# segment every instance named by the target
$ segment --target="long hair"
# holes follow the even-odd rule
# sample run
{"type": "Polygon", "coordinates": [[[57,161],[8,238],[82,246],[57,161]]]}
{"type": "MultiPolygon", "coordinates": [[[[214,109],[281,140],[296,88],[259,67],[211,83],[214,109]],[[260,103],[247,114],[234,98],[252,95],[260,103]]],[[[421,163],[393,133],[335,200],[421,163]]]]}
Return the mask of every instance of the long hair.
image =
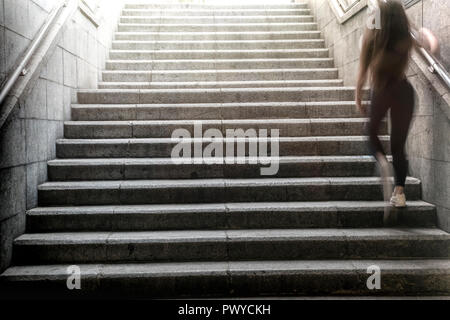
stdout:
{"type": "Polygon", "coordinates": [[[410,32],[411,28],[403,4],[396,0],[377,0],[380,13],[380,28],[366,29],[363,39],[360,63],[361,70],[364,74],[369,70],[372,87],[376,90],[382,89],[389,85],[392,81],[397,81],[403,78],[407,68],[413,43],[413,39],[410,32]]]}

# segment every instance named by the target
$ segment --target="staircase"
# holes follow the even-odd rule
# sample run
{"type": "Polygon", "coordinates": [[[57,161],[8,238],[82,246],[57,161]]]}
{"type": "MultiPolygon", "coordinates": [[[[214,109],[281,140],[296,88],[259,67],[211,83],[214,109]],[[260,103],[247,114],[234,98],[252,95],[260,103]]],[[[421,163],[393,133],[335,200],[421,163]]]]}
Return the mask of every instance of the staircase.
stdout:
{"type": "MultiPolygon", "coordinates": [[[[57,141],[57,159],[48,163],[49,182],[39,186],[39,207],[27,213],[27,233],[15,240],[13,265],[0,278],[8,293],[66,296],[181,297],[352,295],[450,295],[450,235],[436,228],[435,206],[421,201],[421,182],[408,177],[407,185],[408,209],[398,210],[399,227],[384,229],[382,193],[374,161],[368,154],[363,133],[367,120],[359,115],[353,102],[354,88],[344,87],[307,4],[271,5],[127,4],[124,10],[101,81],[97,90],[79,90],[78,103],[72,107],[73,120],[65,123],[65,138],[57,141]],[[279,129],[280,167],[277,176],[260,176],[260,164],[198,163],[192,160],[175,165],[170,158],[175,143],[171,138],[172,131],[179,128],[193,132],[194,120],[202,120],[203,129],[217,128],[225,135],[226,129],[279,129]],[[81,269],[81,290],[69,291],[66,286],[67,266],[78,265],[81,269]],[[373,264],[381,268],[381,290],[369,290],[366,285],[368,268],[373,264]]],[[[386,124],[381,140],[389,147],[386,124]]]]}

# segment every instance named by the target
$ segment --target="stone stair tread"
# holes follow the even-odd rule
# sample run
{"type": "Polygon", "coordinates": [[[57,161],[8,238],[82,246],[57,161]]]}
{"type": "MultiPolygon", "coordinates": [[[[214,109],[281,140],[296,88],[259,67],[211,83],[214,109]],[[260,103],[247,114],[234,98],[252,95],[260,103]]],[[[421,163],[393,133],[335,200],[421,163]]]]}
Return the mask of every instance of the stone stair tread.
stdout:
{"type": "MultiPolygon", "coordinates": [[[[132,15],[121,15],[122,18],[137,18],[150,19],[173,18],[178,18],[181,16],[173,14],[175,15],[159,14],[161,15],[151,15],[147,16],[137,15],[138,16],[132,15]]],[[[260,17],[259,15],[245,14],[247,15],[239,16],[225,16],[227,18],[234,19],[260,17]]],[[[183,19],[207,18],[211,18],[211,15],[204,15],[202,16],[195,16],[183,17],[183,19]]],[[[275,14],[270,14],[269,17],[283,17],[291,18],[292,16],[293,15],[275,14]]],[[[308,9],[304,9],[302,10],[298,10],[295,12],[305,12],[309,11],[308,9]]],[[[301,17],[302,17],[306,15],[297,14],[296,17],[300,16],[301,17]]],[[[311,17],[313,17],[313,16],[309,14],[305,16],[311,17]]],[[[127,12],[134,11],[132,10],[124,10],[127,12]]],[[[144,12],[149,10],[141,10],[141,12],[144,12]]],[[[217,16],[221,18],[224,16],[219,16],[217,16]]],[[[275,10],[273,13],[277,13],[275,10]]],[[[213,11],[208,11],[211,12],[215,12],[213,11]]],[[[239,11],[242,12],[246,12],[244,11],[239,11]]],[[[198,11],[196,12],[200,12],[202,11],[198,11]]],[[[167,14],[167,11],[163,11],[166,12],[167,14]]]]}
{"type": "MultiPolygon", "coordinates": [[[[187,108],[194,107],[220,107],[224,108],[229,107],[242,107],[277,106],[306,106],[304,105],[313,106],[327,106],[331,105],[336,107],[350,104],[356,107],[355,102],[351,101],[319,101],[315,102],[313,101],[309,102],[299,101],[297,102],[258,102],[236,103],[196,103],[174,104],[106,104],[72,104],[72,108],[115,108],[113,107],[121,108],[125,107],[132,108],[164,107],[167,106],[183,107],[187,108]]],[[[370,101],[363,101],[363,104],[368,104],[370,101]]]]}
{"type": "Polygon", "coordinates": [[[161,10],[165,10],[169,8],[195,9],[200,8],[227,9],[233,8],[237,10],[246,9],[282,9],[307,8],[307,2],[299,3],[268,4],[224,4],[211,3],[207,4],[195,3],[167,3],[163,2],[142,3],[134,4],[130,3],[125,5],[124,9],[138,9],[157,8],[161,10]]]}
{"type": "MultiPolygon", "coordinates": [[[[210,85],[214,84],[219,85],[233,84],[234,83],[239,84],[243,84],[243,88],[251,88],[251,84],[268,84],[268,88],[271,85],[281,84],[285,83],[287,88],[289,85],[300,84],[316,84],[315,88],[316,87],[322,87],[322,84],[343,84],[343,81],[339,79],[319,79],[317,80],[246,80],[224,81],[163,81],[165,82],[159,81],[144,82],[136,81],[126,81],[122,82],[114,81],[100,81],[99,84],[102,85],[128,85],[133,86],[152,85],[173,85],[171,86],[180,85],[209,84],[210,85]]],[[[137,89],[132,87],[129,89],[137,89]]]]}
{"type": "MultiPolygon", "coordinates": [[[[97,103],[101,104],[114,103],[134,103],[138,104],[153,103],[188,103],[192,102],[196,103],[221,102],[289,101],[326,101],[349,100],[354,98],[355,87],[285,87],[279,88],[275,87],[251,88],[203,88],[199,89],[195,88],[191,89],[86,89],[78,91],[78,98],[80,103],[97,103]]],[[[362,97],[365,99],[369,92],[365,90],[362,97]]]]}
{"type": "MultiPolygon", "coordinates": [[[[338,136],[342,137],[347,136],[353,136],[360,137],[364,132],[368,119],[362,117],[358,118],[322,118],[310,119],[306,118],[276,119],[271,118],[261,119],[251,119],[233,120],[225,119],[183,120],[140,120],[106,121],[95,120],[85,121],[68,121],[64,122],[65,138],[83,139],[128,138],[171,138],[173,130],[182,128],[188,130],[192,135],[195,126],[201,125],[204,130],[214,128],[220,131],[225,138],[227,134],[226,130],[240,128],[243,130],[255,130],[256,135],[260,129],[266,130],[271,137],[275,134],[270,130],[278,129],[278,135],[281,136],[281,141],[286,141],[283,137],[309,137],[338,136]]],[[[387,123],[385,120],[380,127],[380,135],[387,135],[387,123]]]]}
{"type": "MultiPolygon", "coordinates": [[[[347,177],[267,178],[198,178],[186,177],[182,179],[169,179],[165,177],[157,179],[119,180],[93,180],[50,182],[45,183],[37,187],[40,205],[56,206],[71,205],[143,204],[188,203],[246,202],[289,201],[363,200],[382,200],[381,180],[377,177],[361,177],[347,177]]],[[[408,200],[419,200],[421,196],[421,181],[414,178],[407,178],[406,185],[406,192],[408,200]]]]}
{"type": "Polygon", "coordinates": [[[208,31],[186,31],[180,30],[156,32],[151,30],[143,31],[117,31],[114,36],[114,40],[120,40],[125,41],[129,40],[134,41],[169,40],[206,40],[255,40],[284,39],[320,39],[321,32],[317,30],[310,30],[301,30],[285,31],[279,30],[257,31],[259,30],[236,32],[238,31],[216,31],[212,30],[208,31]]]}
{"type": "Polygon", "coordinates": [[[205,35],[209,34],[220,35],[228,34],[237,35],[248,34],[252,35],[265,34],[271,35],[276,34],[320,34],[320,31],[316,30],[294,31],[245,31],[241,32],[225,31],[198,32],[190,32],[180,30],[182,31],[170,32],[162,32],[140,31],[136,31],[124,32],[116,31],[115,35],[170,35],[177,35],[181,34],[190,35],[205,35]]]}
{"type": "Polygon", "coordinates": [[[119,33],[120,32],[151,31],[161,31],[166,32],[183,30],[188,31],[198,31],[200,32],[223,31],[221,32],[242,30],[243,31],[258,31],[262,30],[269,31],[295,31],[318,30],[318,26],[316,22],[286,22],[282,23],[276,22],[266,22],[268,23],[256,22],[251,23],[245,22],[241,23],[237,22],[231,23],[172,23],[159,22],[161,23],[119,23],[118,28],[119,33]]]}
{"type": "Polygon", "coordinates": [[[42,233],[26,233],[15,240],[15,246],[36,245],[60,245],[83,244],[104,244],[108,245],[122,243],[180,242],[191,242],[214,241],[220,242],[241,241],[288,241],[292,240],[303,241],[353,241],[376,240],[386,241],[407,240],[431,240],[435,239],[450,240],[450,234],[436,228],[404,228],[388,229],[380,228],[372,229],[368,228],[360,229],[354,228],[348,229],[319,228],[315,229],[267,229],[257,230],[253,229],[243,230],[187,230],[120,232],[72,232],[42,233]]]}
{"type": "Polygon", "coordinates": [[[242,260],[328,259],[391,258],[449,258],[450,234],[436,228],[340,228],[256,229],[194,230],[118,231],[103,231],[28,233],[14,240],[15,260],[19,264],[47,263],[74,262],[89,262],[160,261],[209,261],[242,260]]]}
{"type": "MultiPolygon", "coordinates": [[[[146,8],[148,9],[140,8],[135,8],[131,9],[129,5],[124,7],[123,12],[128,11],[153,11],[157,12],[162,11],[166,12],[175,11],[244,11],[248,10],[255,11],[261,11],[265,12],[269,9],[274,11],[281,10],[285,11],[288,10],[295,11],[310,10],[306,9],[306,2],[300,5],[301,9],[298,9],[299,6],[295,6],[284,4],[285,8],[280,8],[274,7],[272,9],[265,4],[261,4],[260,6],[254,6],[254,5],[246,7],[242,6],[238,8],[235,6],[221,6],[217,5],[213,6],[213,4],[208,4],[209,6],[207,10],[204,6],[198,6],[198,8],[191,8],[185,7],[181,8],[175,8],[172,6],[163,7],[155,8],[146,8]],[[223,7],[222,9],[219,7],[223,7]]],[[[184,3],[187,5],[192,5],[195,3],[184,3]]]]}
{"type": "MultiPolygon", "coordinates": [[[[163,10],[159,9],[124,9],[122,12],[125,17],[127,13],[139,13],[152,12],[160,14],[165,12],[166,14],[171,13],[187,12],[212,13],[225,12],[223,13],[231,12],[242,13],[246,14],[248,12],[256,12],[265,13],[272,12],[270,13],[286,12],[299,13],[306,12],[310,12],[310,9],[295,9],[287,8],[285,9],[269,9],[271,10],[263,9],[167,9],[163,10]]],[[[177,16],[179,15],[174,15],[177,16]]]]}
{"type": "MultiPolygon", "coordinates": [[[[232,89],[227,88],[223,89],[163,89],[165,90],[159,89],[137,90],[134,89],[126,90],[95,89],[82,89],[77,92],[81,94],[86,93],[91,93],[106,94],[115,92],[124,94],[128,93],[132,94],[147,93],[178,93],[201,92],[219,93],[222,92],[239,92],[243,91],[256,92],[266,92],[270,91],[277,92],[294,92],[301,91],[302,89],[294,88],[265,88],[261,89],[257,88],[241,88],[237,89],[231,88],[232,89]]],[[[334,91],[353,91],[356,89],[353,87],[325,88],[319,87],[311,88],[303,89],[305,91],[315,91],[319,92],[334,91]]],[[[305,101],[299,101],[302,102],[307,102],[305,101]]]]}
{"type": "MultiPolygon", "coordinates": [[[[147,165],[170,164],[174,164],[172,158],[135,158],[128,157],[124,158],[99,158],[91,159],[93,158],[79,159],[56,159],[48,161],[48,165],[52,166],[77,165],[92,165],[129,164],[143,164],[147,165]]],[[[279,156],[280,163],[304,163],[327,162],[375,162],[372,156],[279,156]]],[[[195,165],[196,158],[190,159],[182,160],[189,164],[195,165]]],[[[240,159],[244,159],[249,162],[249,156],[244,158],[237,158],[240,159]]],[[[215,159],[219,162],[223,161],[225,158],[215,159]]],[[[387,159],[392,159],[389,155],[387,159]]]]}
{"type": "Polygon", "coordinates": [[[266,40],[180,40],[152,40],[154,41],[148,40],[114,40],[113,43],[132,43],[147,44],[160,43],[164,44],[166,43],[170,44],[172,43],[181,44],[200,43],[198,44],[207,43],[223,43],[227,44],[236,43],[266,43],[270,44],[275,43],[300,43],[315,42],[319,42],[321,43],[325,41],[322,39],[270,39],[266,40]]]}
{"type": "Polygon", "coordinates": [[[105,81],[99,82],[99,87],[107,89],[111,88],[126,89],[151,89],[153,88],[158,89],[163,88],[185,88],[189,87],[198,88],[211,88],[218,87],[216,88],[237,87],[269,87],[273,86],[282,87],[297,87],[302,88],[302,87],[335,86],[342,86],[344,81],[337,79],[322,79],[320,80],[258,80],[228,81],[205,81],[187,82],[171,81],[161,82],[157,81],[147,82],[137,82],[133,81],[125,82],[121,82],[105,81]]]}
{"type": "Polygon", "coordinates": [[[112,48],[116,50],[200,50],[229,50],[231,49],[244,51],[249,50],[268,49],[266,48],[277,49],[295,49],[299,48],[303,49],[310,48],[324,48],[325,42],[320,39],[283,39],[281,40],[273,40],[273,42],[265,40],[202,40],[186,40],[182,41],[166,40],[155,41],[139,40],[117,40],[112,42],[112,48]]]}
{"type": "MultiPolygon", "coordinates": [[[[334,201],[308,202],[297,202],[227,203],[196,204],[122,205],[47,207],[39,207],[28,211],[27,215],[29,230],[35,233],[56,232],[99,231],[124,231],[181,230],[274,229],[341,228],[374,228],[383,226],[382,221],[384,209],[384,201],[334,201]]],[[[400,218],[398,227],[412,227],[417,228],[434,227],[436,214],[435,206],[422,201],[408,201],[408,207],[398,211],[400,218]]]]}
{"type": "MultiPolygon", "coordinates": [[[[84,139],[58,139],[56,143],[57,157],[62,158],[103,158],[107,157],[118,158],[128,157],[143,158],[166,158],[171,157],[174,146],[181,142],[186,143],[202,143],[204,147],[211,142],[222,143],[225,149],[226,144],[235,143],[240,143],[246,146],[245,156],[249,156],[248,148],[248,144],[261,142],[269,144],[279,143],[279,155],[286,156],[347,155],[369,155],[370,153],[367,147],[367,136],[350,135],[342,136],[333,135],[323,136],[284,136],[277,138],[195,138],[188,138],[184,139],[180,138],[173,139],[169,137],[160,137],[148,138],[148,133],[144,133],[144,138],[105,138],[93,139],[90,136],[84,139]]],[[[389,154],[389,136],[380,136],[380,140],[383,144],[389,154]]]]}
{"type": "MultiPolygon", "coordinates": [[[[101,143],[106,144],[118,144],[141,143],[173,143],[179,140],[176,139],[168,138],[127,138],[119,139],[116,138],[112,139],[58,139],[56,144],[97,144],[101,143]]],[[[268,141],[273,140],[277,140],[281,142],[326,141],[367,141],[367,136],[361,136],[308,136],[306,137],[294,137],[264,138],[237,138],[237,140],[243,139],[250,140],[256,140],[267,139],[268,141]]],[[[192,141],[193,142],[201,140],[205,142],[211,141],[213,138],[185,138],[186,142],[192,141]]],[[[225,142],[236,138],[214,138],[215,140],[224,140],[225,142]]],[[[390,136],[380,136],[380,140],[385,141],[389,140],[390,136]]]]}
{"type": "MultiPolygon", "coordinates": [[[[377,295],[426,295],[449,295],[448,285],[450,272],[450,259],[430,259],[384,260],[368,259],[366,260],[306,260],[183,262],[125,263],[103,264],[79,264],[83,281],[83,294],[104,298],[108,296],[123,297],[124,293],[129,297],[220,297],[241,296],[254,297],[263,295],[270,296],[310,296],[325,295],[344,296],[348,300],[348,295],[369,296],[373,298],[373,292],[368,290],[366,284],[368,267],[375,265],[379,267],[383,275],[383,284],[377,295]],[[280,289],[280,282],[288,284],[280,289]],[[406,284],[399,287],[399,282],[406,284]],[[341,287],[344,280],[345,288],[341,287]]],[[[53,292],[48,286],[49,281],[54,282],[53,293],[57,298],[69,294],[66,285],[69,264],[14,266],[5,271],[0,277],[1,284],[12,286],[5,294],[10,297],[14,294],[23,297],[25,293],[30,293],[42,298],[42,292],[53,292]]]]}
{"type": "MultiPolygon", "coordinates": [[[[261,176],[259,160],[268,162],[272,159],[266,157],[258,158],[241,157],[235,158],[181,159],[174,162],[172,158],[129,158],[108,158],[60,159],[48,161],[48,173],[50,181],[69,181],[135,179],[188,179],[211,178],[255,178],[261,176]]],[[[357,177],[376,176],[376,163],[372,156],[281,156],[279,160],[279,169],[275,177],[343,177],[348,176],[348,170],[353,170],[353,176],[357,177]]]]}
{"type": "Polygon", "coordinates": [[[368,122],[368,118],[323,118],[315,119],[301,118],[297,119],[293,118],[285,119],[271,119],[245,119],[241,120],[233,119],[225,119],[189,120],[140,120],[118,121],[100,121],[96,120],[88,121],[65,121],[64,124],[74,126],[110,125],[126,125],[141,124],[156,125],[179,124],[193,124],[197,123],[208,124],[218,124],[222,123],[231,124],[257,124],[261,123],[268,124],[272,123],[289,124],[323,123],[330,123],[334,124],[345,123],[364,123],[368,122]]]}
{"type": "MultiPolygon", "coordinates": [[[[334,201],[308,202],[260,202],[250,203],[246,202],[242,203],[210,203],[188,204],[157,204],[135,205],[117,205],[85,206],[45,207],[38,207],[27,211],[27,215],[35,216],[50,215],[68,215],[80,213],[90,214],[131,213],[146,213],[181,212],[223,211],[231,212],[240,210],[259,211],[282,211],[286,210],[301,211],[311,211],[352,209],[356,211],[363,211],[369,209],[384,209],[384,201],[334,201]]],[[[435,209],[434,205],[421,200],[415,201],[408,201],[408,208],[430,210],[435,209]]]]}
{"type": "Polygon", "coordinates": [[[214,16],[210,15],[198,16],[176,16],[166,15],[156,16],[158,15],[150,16],[138,16],[122,15],[120,18],[121,23],[130,24],[154,24],[177,23],[201,23],[210,24],[212,21],[219,24],[224,23],[248,23],[265,22],[269,23],[274,22],[293,22],[297,23],[303,19],[307,19],[309,21],[313,21],[314,17],[312,15],[303,13],[305,14],[294,15],[280,15],[276,14],[264,15],[218,15],[214,16]],[[193,21],[198,20],[200,21],[193,21]]]}
{"type": "MultiPolygon", "coordinates": [[[[235,52],[237,53],[244,52],[242,49],[225,49],[216,50],[210,49],[195,49],[185,50],[181,49],[177,50],[176,49],[172,50],[166,50],[168,49],[160,50],[121,50],[115,49],[110,51],[112,54],[117,53],[169,53],[173,52],[178,53],[188,52],[209,53],[220,53],[235,52]]],[[[327,52],[330,50],[327,48],[317,48],[310,49],[307,48],[303,49],[246,49],[245,52],[258,52],[264,53],[277,52],[289,52],[293,53],[312,52],[327,52]]],[[[162,60],[161,58],[157,61],[162,60]]]]}
{"type": "MultiPolygon", "coordinates": [[[[225,272],[260,272],[264,273],[273,272],[304,272],[312,274],[326,272],[352,272],[365,273],[368,266],[375,264],[387,272],[430,272],[443,271],[450,274],[450,259],[435,259],[419,260],[302,260],[280,261],[238,261],[216,262],[183,262],[149,263],[105,264],[80,264],[83,278],[91,276],[96,277],[120,276],[124,277],[133,276],[153,276],[157,275],[178,276],[220,272],[225,274],[225,272]]],[[[50,279],[48,278],[67,280],[67,265],[36,265],[34,266],[15,266],[10,268],[1,275],[3,279],[7,278],[12,281],[50,279]]]]}
{"type": "MultiPolygon", "coordinates": [[[[202,119],[263,119],[267,118],[288,119],[291,117],[317,119],[334,117],[347,118],[364,116],[357,109],[355,103],[351,101],[333,102],[313,103],[296,102],[286,103],[281,102],[267,103],[213,103],[187,104],[183,103],[177,104],[110,104],[106,105],[102,104],[72,104],[72,119],[77,120],[97,120],[102,121],[109,120],[113,121],[120,120],[128,121],[135,120],[163,120],[202,119]]],[[[367,105],[366,101],[363,105],[367,105]]]]}
{"type": "Polygon", "coordinates": [[[106,74],[150,74],[154,73],[169,74],[181,74],[185,73],[190,74],[215,73],[240,73],[244,72],[249,73],[256,73],[289,72],[311,72],[334,71],[338,71],[337,68],[288,68],[275,68],[273,69],[214,69],[192,70],[180,69],[182,70],[104,70],[103,73],[106,74]]]}
{"type": "Polygon", "coordinates": [[[111,59],[128,59],[133,60],[142,58],[158,60],[177,59],[191,59],[194,61],[199,59],[212,58],[240,58],[244,57],[255,58],[283,58],[287,57],[291,58],[308,57],[329,57],[329,48],[321,48],[310,49],[304,48],[306,49],[251,49],[241,50],[237,49],[215,50],[207,49],[201,50],[195,49],[188,50],[184,49],[170,50],[110,50],[110,55],[111,59]]]}
{"type": "MultiPolygon", "coordinates": [[[[316,177],[314,178],[261,178],[239,179],[225,179],[221,178],[207,179],[164,179],[142,180],[123,180],[85,181],[73,181],[47,182],[39,186],[39,191],[54,190],[60,190],[105,189],[125,189],[142,188],[146,189],[163,188],[192,187],[208,188],[221,187],[249,187],[264,186],[273,187],[278,186],[301,185],[327,185],[331,184],[342,185],[381,185],[379,177],[316,177]]],[[[412,177],[408,177],[406,183],[409,185],[416,185],[420,184],[420,180],[412,177]]]]}
{"type": "Polygon", "coordinates": [[[293,26],[314,25],[318,24],[314,22],[288,22],[284,23],[278,22],[270,22],[248,23],[249,22],[241,23],[236,22],[234,23],[157,23],[153,24],[143,23],[119,23],[119,27],[122,26],[135,26],[139,27],[152,26],[178,26],[181,30],[187,26],[209,26],[213,27],[228,26],[264,26],[268,25],[279,26],[293,26]]]}
{"type": "MultiPolygon", "coordinates": [[[[299,61],[299,62],[306,61],[333,61],[333,58],[282,58],[278,59],[274,58],[251,58],[245,59],[198,59],[194,61],[199,63],[206,62],[218,63],[223,62],[279,62],[290,61],[294,62],[299,61]]],[[[117,59],[111,59],[106,61],[106,63],[113,63],[136,64],[154,64],[176,62],[193,62],[192,59],[184,59],[150,60],[146,59],[138,60],[129,59],[131,60],[117,59]]]]}

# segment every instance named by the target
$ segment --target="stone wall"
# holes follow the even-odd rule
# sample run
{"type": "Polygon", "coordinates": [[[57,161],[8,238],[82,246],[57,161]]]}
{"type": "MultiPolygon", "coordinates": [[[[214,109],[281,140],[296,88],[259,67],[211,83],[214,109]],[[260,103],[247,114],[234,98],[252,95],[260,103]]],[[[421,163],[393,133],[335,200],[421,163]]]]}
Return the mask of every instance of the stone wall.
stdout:
{"type": "MultiPolygon", "coordinates": [[[[421,179],[423,184],[423,199],[437,205],[439,226],[450,232],[450,138],[450,98],[448,88],[444,87],[437,77],[429,72],[419,55],[414,54],[407,76],[417,91],[416,108],[407,145],[407,150],[410,161],[410,174],[421,179]]],[[[355,86],[359,60],[359,41],[366,22],[366,8],[357,13],[342,24],[339,23],[329,4],[329,0],[308,0],[310,6],[336,65],[339,69],[340,76],[347,86],[355,86]]],[[[450,0],[422,0],[406,10],[407,14],[415,26],[428,28],[436,34],[442,44],[440,62],[450,71],[450,26],[448,22],[450,18],[450,0]]]]}
{"type": "MultiPolygon", "coordinates": [[[[30,83],[31,93],[21,98],[18,104],[0,132],[0,272],[9,265],[11,257],[11,246],[13,239],[24,232],[26,210],[37,206],[37,186],[47,180],[47,161],[55,157],[55,141],[63,136],[63,121],[70,119],[70,107],[75,98],[76,88],[96,88],[100,72],[104,66],[122,4],[120,1],[97,0],[94,6],[95,12],[77,10],[62,28],[56,48],[49,53],[47,65],[43,68],[37,80],[30,83]]],[[[15,65],[47,18],[56,1],[52,0],[0,0],[0,80],[3,81],[15,65]]]]}
{"type": "MultiPolygon", "coordinates": [[[[346,85],[353,85],[356,81],[359,59],[359,41],[365,25],[367,16],[367,6],[342,24],[340,24],[329,4],[329,0],[308,0],[310,7],[323,34],[326,44],[335,60],[336,65],[339,69],[340,75],[346,85]]],[[[442,50],[441,55],[441,60],[448,70],[450,67],[450,26],[448,22],[450,18],[450,0],[422,0],[411,7],[407,9],[408,16],[414,25],[418,27],[425,27],[430,29],[438,36],[441,41],[442,50]]]]}
{"type": "Polygon", "coordinates": [[[344,85],[353,86],[356,81],[359,59],[359,40],[364,30],[362,26],[364,25],[366,18],[366,8],[360,11],[341,25],[338,20],[329,4],[329,0],[309,0],[309,5],[325,40],[326,45],[330,50],[331,57],[335,58],[335,64],[339,69],[339,77],[344,80],[344,85]]]}

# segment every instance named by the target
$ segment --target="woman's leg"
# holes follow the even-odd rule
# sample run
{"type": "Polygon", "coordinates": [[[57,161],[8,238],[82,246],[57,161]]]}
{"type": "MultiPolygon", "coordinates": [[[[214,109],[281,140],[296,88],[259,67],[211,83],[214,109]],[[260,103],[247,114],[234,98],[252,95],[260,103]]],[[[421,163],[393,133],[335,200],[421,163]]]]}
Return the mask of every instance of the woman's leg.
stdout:
{"type": "Polygon", "coordinates": [[[381,157],[385,157],[385,152],[382,144],[378,136],[379,130],[382,122],[386,115],[387,111],[389,108],[389,98],[387,90],[379,92],[372,92],[370,111],[370,119],[368,127],[368,131],[369,141],[368,143],[370,151],[377,160],[381,157]]]}
{"type": "MultiPolygon", "coordinates": [[[[386,158],[385,152],[382,143],[378,137],[379,129],[383,120],[385,117],[390,105],[390,99],[388,90],[383,90],[376,93],[372,92],[370,116],[370,120],[368,128],[369,142],[369,147],[372,155],[376,158],[380,172],[383,189],[383,196],[385,203],[388,203],[392,194],[392,184],[390,180],[391,176],[392,176],[390,166],[386,158]]],[[[389,224],[392,218],[390,212],[389,206],[387,204],[384,208],[384,215],[383,220],[385,225],[389,224]]]]}
{"type": "Polygon", "coordinates": [[[405,184],[408,167],[408,163],[405,152],[405,146],[414,108],[414,90],[409,82],[405,80],[400,83],[395,89],[395,101],[392,106],[391,111],[391,147],[393,159],[393,164],[395,171],[395,176],[396,194],[402,194],[405,184]]]}

